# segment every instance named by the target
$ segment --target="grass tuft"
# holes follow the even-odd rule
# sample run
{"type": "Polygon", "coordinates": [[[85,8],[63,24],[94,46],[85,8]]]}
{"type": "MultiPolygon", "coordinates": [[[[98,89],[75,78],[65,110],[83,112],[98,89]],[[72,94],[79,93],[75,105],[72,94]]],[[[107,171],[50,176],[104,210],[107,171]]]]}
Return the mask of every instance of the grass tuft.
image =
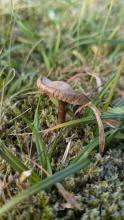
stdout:
{"type": "Polygon", "coordinates": [[[123,179],[121,170],[123,153],[124,109],[124,78],[123,74],[124,64],[123,54],[124,48],[124,31],[123,26],[124,4],[122,0],[107,0],[103,1],[97,0],[91,0],[77,1],[71,0],[67,1],[63,0],[49,1],[43,0],[30,1],[7,0],[1,1],[0,8],[0,164],[0,215],[6,218],[31,219],[35,216],[38,219],[44,218],[49,220],[51,216],[55,219],[97,219],[101,218],[106,219],[123,219],[122,212],[122,192],[119,187],[123,184],[123,179]],[[58,125],[57,116],[57,102],[38,92],[36,85],[37,79],[41,74],[47,76],[52,80],[61,80],[69,82],[75,91],[85,93],[89,98],[92,104],[92,110],[88,107],[79,112],[77,110],[79,106],[75,106],[68,104],[66,110],[66,122],[58,125]],[[58,193],[56,185],[60,181],[68,195],[72,193],[78,196],[80,205],[82,210],[70,210],[70,204],[66,204],[58,193]],[[30,171],[33,173],[20,184],[20,178],[24,171],[30,171]],[[68,143],[70,143],[68,152],[66,156],[66,160],[62,163],[64,154],[68,148],[68,143]],[[102,157],[98,152],[99,145],[102,152],[102,157]],[[45,191],[45,196],[39,194],[43,190],[45,191]]]}

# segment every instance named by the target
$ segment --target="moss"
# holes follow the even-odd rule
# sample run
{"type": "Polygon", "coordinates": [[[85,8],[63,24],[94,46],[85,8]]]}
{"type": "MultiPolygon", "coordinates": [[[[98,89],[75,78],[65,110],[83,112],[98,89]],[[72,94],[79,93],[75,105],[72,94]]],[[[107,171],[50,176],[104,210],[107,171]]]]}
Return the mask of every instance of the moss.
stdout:
{"type": "MultiPolygon", "coordinates": [[[[36,149],[36,144],[34,138],[28,133],[32,132],[27,121],[33,124],[36,109],[39,103],[39,130],[43,130],[58,123],[57,118],[57,108],[47,96],[37,94],[36,81],[40,74],[46,75],[54,80],[67,80],[78,73],[82,73],[82,78],[71,82],[73,87],[76,91],[85,92],[91,99],[98,96],[98,87],[96,79],[86,73],[98,75],[103,85],[112,77],[113,71],[118,71],[118,64],[123,52],[123,46],[119,36],[123,36],[123,15],[124,10],[123,3],[116,1],[112,8],[111,15],[108,20],[105,31],[101,37],[102,41],[102,45],[98,46],[99,38],[99,34],[103,28],[108,11],[110,1],[101,1],[97,0],[85,1],[76,1],[72,0],[68,1],[36,1],[29,1],[28,5],[25,1],[17,1],[17,7],[14,2],[13,8],[7,10],[7,5],[1,14],[0,27],[1,62],[0,75],[0,91],[1,95],[0,106],[0,138],[5,141],[6,145],[21,161],[32,169],[32,167],[40,174],[39,167],[33,164],[38,163],[39,155],[36,149]],[[96,54],[94,48],[99,49],[100,53],[96,54]],[[16,72],[13,76],[13,68],[16,72]],[[30,157],[32,161],[26,160],[30,157]],[[111,40],[106,42],[106,38],[111,40]]],[[[123,151],[119,150],[121,143],[123,146],[123,141],[119,140],[119,145],[115,146],[117,150],[113,150],[108,152],[102,157],[94,151],[92,155],[94,161],[88,169],[66,179],[63,183],[65,189],[75,194],[81,204],[82,211],[71,209],[64,209],[61,204],[65,202],[55,187],[47,194],[42,193],[35,195],[17,206],[10,212],[10,216],[6,215],[6,219],[58,219],[98,219],[124,219],[123,211],[124,207],[123,196],[123,184],[124,180],[123,161],[123,151]]],[[[82,124],[78,126],[61,129],[61,140],[57,141],[54,151],[50,159],[53,173],[62,168],[68,166],[69,162],[83,149],[83,146],[90,142],[94,137],[98,136],[98,130],[95,123],[86,125],[82,124]],[[67,145],[66,139],[71,137],[71,147],[69,151],[66,163],[62,165],[61,161],[67,145]]],[[[14,177],[15,171],[4,160],[0,159],[0,186],[8,181],[9,177],[14,177]]],[[[89,112],[84,110],[81,114],[74,114],[78,106],[68,105],[67,112],[67,120],[84,117],[89,112]]],[[[4,192],[6,200],[20,191],[18,184],[15,180],[4,192]]],[[[49,151],[53,141],[60,134],[55,131],[50,133],[45,136],[41,134],[46,145],[47,150],[49,151]]],[[[109,89],[105,89],[105,96],[97,100],[99,102],[98,107],[102,112],[106,98],[110,91],[110,86],[109,89]]],[[[123,72],[121,78],[118,83],[118,87],[116,96],[123,96],[123,72]]],[[[0,199],[0,206],[4,203],[2,196],[0,199]]],[[[106,130],[111,128],[105,127],[106,130]]],[[[112,144],[108,147],[113,147],[112,144]]]]}
{"type": "Polygon", "coordinates": [[[64,185],[67,190],[74,193],[81,205],[81,211],[72,210],[69,212],[66,208],[64,213],[61,209],[61,203],[63,203],[63,200],[57,199],[56,190],[54,192],[54,198],[53,202],[50,198],[51,207],[53,208],[54,217],[61,219],[61,215],[63,215],[64,219],[68,219],[71,215],[70,219],[79,219],[84,220],[95,219],[100,220],[98,219],[103,219],[107,220],[112,219],[123,219],[124,217],[123,208],[124,210],[123,189],[123,169],[124,165],[123,158],[123,151],[119,150],[110,150],[103,158],[98,154],[95,155],[97,161],[96,164],[93,164],[84,171],[82,171],[69,178],[64,181],[64,185]],[[54,208],[57,207],[57,210],[54,208]]]}
{"type": "Polygon", "coordinates": [[[10,213],[13,219],[17,217],[18,213],[19,215],[20,216],[16,219],[20,220],[24,219],[25,220],[35,220],[35,219],[39,220],[43,219],[44,220],[52,220],[53,218],[52,209],[49,207],[48,202],[48,198],[45,193],[43,193],[43,192],[39,194],[30,198],[31,199],[27,200],[22,204],[17,206],[16,209],[12,209],[14,210],[10,213]]]}

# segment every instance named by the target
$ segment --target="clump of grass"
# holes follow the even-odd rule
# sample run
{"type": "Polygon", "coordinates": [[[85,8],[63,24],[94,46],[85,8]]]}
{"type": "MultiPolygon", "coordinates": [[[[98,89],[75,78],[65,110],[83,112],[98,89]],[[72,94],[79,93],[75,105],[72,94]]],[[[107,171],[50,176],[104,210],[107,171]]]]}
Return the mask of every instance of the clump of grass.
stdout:
{"type": "MultiPolygon", "coordinates": [[[[32,195],[38,201],[39,192],[42,190],[49,190],[49,200],[52,193],[52,187],[58,182],[64,181],[66,177],[73,175],[83,169],[84,175],[85,176],[90,163],[99,165],[97,159],[93,159],[98,149],[99,141],[99,135],[96,120],[93,114],[89,109],[85,109],[82,115],[75,116],[75,107],[69,105],[68,114],[68,121],[62,124],[57,124],[57,113],[56,106],[43,95],[39,94],[36,87],[36,79],[41,73],[47,75],[52,79],[63,80],[67,80],[78,73],[82,74],[82,80],[71,83],[76,89],[81,91],[85,88],[92,102],[100,111],[100,116],[104,125],[105,139],[105,150],[115,145],[121,146],[123,142],[124,116],[124,104],[122,96],[118,102],[118,93],[123,96],[123,92],[119,86],[119,78],[124,79],[121,75],[123,71],[123,18],[124,6],[121,1],[117,2],[112,0],[101,2],[96,0],[84,1],[41,1],[38,0],[34,3],[21,3],[14,1],[7,7],[2,6],[1,10],[0,31],[1,35],[0,42],[1,47],[0,60],[1,64],[0,71],[0,148],[1,164],[7,164],[1,168],[2,170],[2,195],[0,213],[1,216],[9,212],[12,217],[16,206],[20,201],[26,205],[25,199],[32,195]],[[75,154],[69,152],[64,164],[60,163],[67,145],[65,138],[70,138],[73,145],[75,154]],[[22,183],[19,182],[19,178],[25,170],[32,170],[31,175],[22,183]],[[98,90],[93,75],[95,75],[102,81],[102,89],[98,90]],[[44,136],[45,131],[51,131],[44,136]],[[6,199],[10,199],[5,205],[6,199]],[[14,187],[17,191],[15,196],[14,187]],[[13,212],[9,211],[13,208],[13,212]]],[[[54,211],[47,207],[45,210],[45,204],[49,205],[45,198],[44,205],[42,201],[43,214],[41,218],[50,219],[54,211]]],[[[89,211],[84,214],[82,218],[91,215],[89,211]]],[[[93,183],[87,177],[87,185],[93,183]]],[[[21,205],[18,210],[24,210],[21,205]]],[[[36,206],[32,212],[37,212],[36,206]]],[[[88,207],[95,204],[88,204],[88,207]]],[[[101,160],[104,160],[104,154],[101,160]]]]}

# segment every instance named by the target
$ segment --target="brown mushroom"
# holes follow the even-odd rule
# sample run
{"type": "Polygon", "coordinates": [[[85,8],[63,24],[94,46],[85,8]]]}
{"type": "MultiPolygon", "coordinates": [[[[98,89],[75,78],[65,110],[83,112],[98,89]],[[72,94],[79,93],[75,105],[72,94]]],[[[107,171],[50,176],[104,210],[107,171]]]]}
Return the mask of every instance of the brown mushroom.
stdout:
{"type": "Polygon", "coordinates": [[[58,99],[59,103],[58,112],[59,123],[60,121],[61,123],[65,121],[65,103],[68,103],[76,105],[85,105],[89,103],[90,102],[89,98],[85,95],[81,93],[81,94],[78,93],[73,90],[69,84],[63,81],[52,81],[47,78],[48,77],[42,76],[37,80],[37,85],[40,91],[47,94],[49,97],[53,97],[57,99],[58,99]]]}
{"type": "MultiPolygon", "coordinates": [[[[89,106],[87,107],[91,108],[95,115],[98,123],[99,131],[99,150],[102,154],[103,153],[105,145],[105,140],[104,127],[102,121],[100,117],[100,111],[92,104],[87,96],[83,94],[84,93],[79,94],[73,90],[69,84],[63,81],[52,81],[47,78],[48,77],[42,76],[37,80],[37,85],[41,92],[46,93],[49,97],[53,97],[58,99],[59,103],[58,116],[59,120],[61,123],[65,121],[65,103],[68,103],[81,106],[78,109],[79,112],[84,106],[89,106]]],[[[53,128],[47,129],[47,132],[55,129],[56,128],[58,128],[58,126],[56,126],[53,128]]]]}

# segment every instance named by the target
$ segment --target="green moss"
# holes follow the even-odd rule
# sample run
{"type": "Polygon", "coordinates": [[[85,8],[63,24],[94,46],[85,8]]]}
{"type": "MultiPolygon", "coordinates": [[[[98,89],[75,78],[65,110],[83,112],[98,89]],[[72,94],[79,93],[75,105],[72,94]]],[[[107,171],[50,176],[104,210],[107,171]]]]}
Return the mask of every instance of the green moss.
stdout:
{"type": "MultiPolygon", "coordinates": [[[[72,177],[68,178],[64,181],[64,185],[67,190],[74,193],[77,199],[81,205],[81,211],[72,210],[69,213],[65,208],[65,214],[64,212],[65,219],[68,219],[69,214],[71,215],[70,219],[74,219],[78,218],[83,220],[96,219],[103,219],[107,220],[112,219],[123,219],[124,217],[123,208],[124,210],[123,191],[123,151],[118,150],[108,151],[108,153],[102,157],[98,154],[96,154],[96,158],[97,162],[96,164],[91,164],[91,166],[84,171],[79,173],[72,177]]],[[[61,203],[64,202],[59,199],[58,201],[56,197],[55,198],[56,192],[54,192],[54,204],[53,208],[54,212],[54,216],[57,216],[59,220],[63,212],[61,209],[61,203]],[[58,208],[57,210],[54,210],[55,203],[58,208]]]]}
{"type": "MultiPolygon", "coordinates": [[[[76,91],[85,92],[93,100],[94,97],[98,97],[98,86],[94,77],[88,75],[88,73],[98,75],[102,82],[102,86],[110,79],[114,72],[117,72],[120,59],[123,55],[123,39],[124,34],[123,23],[124,8],[123,1],[111,1],[107,0],[103,1],[92,0],[86,1],[54,1],[38,0],[34,1],[13,1],[11,6],[0,4],[1,17],[0,22],[0,45],[2,49],[0,51],[0,106],[0,138],[5,141],[6,145],[17,157],[20,160],[30,168],[36,170],[40,176],[42,170],[36,165],[39,156],[36,149],[36,144],[30,130],[29,124],[33,124],[35,111],[39,102],[39,130],[43,131],[45,129],[53,126],[58,123],[57,116],[57,106],[46,95],[37,93],[36,81],[40,74],[45,75],[54,80],[67,80],[78,73],[82,76],[80,80],[75,80],[71,82],[72,86],[76,91]],[[108,9],[111,2],[114,2],[107,24],[106,19],[108,13],[108,9]],[[100,49],[98,55],[94,50],[100,49]],[[105,29],[101,37],[101,30],[105,29]],[[13,75],[13,68],[16,73],[13,75]]],[[[124,218],[123,210],[124,208],[122,187],[124,179],[123,166],[123,151],[119,150],[123,144],[123,140],[118,139],[118,141],[108,146],[108,148],[117,147],[102,157],[94,151],[92,155],[94,161],[88,169],[66,179],[63,184],[66,189],[75,194],[81,204],[82,211],[64,209],[61,204],[66,202],[54,187],[47,195],[43,193],[35,195],[13,209],[10,214],[6,214],[5,218],[21,220],[24,219],[63,219],[91,219],[119,220],[124,218]]],[[[68,127],[45,135],[41,134],[49,153],[54,140],[55,142],[54,149],[50,159],[52,169],[53,173],[68,165],[73,158],[82,150],[85,145],[98,135],[98,130],[95,123],[86,125],[82,124],[76,127],[68,127]],[[60,163],[68,143],[67,138],[71,138],[71,146],[65,164],[60,163]],[[56,142],[56,137],[60,135],[60,140],[56,142]]],[[[5,184],[16,173],[9,164],[0,158],[0,186],[5,184]]],[[[20,191],[18,183],[18,179],[15,179],[4,192],[6,200],[20,191]]],[[[85,110],[80,114],[74,115],[77,106],[68,105],[67,112],[67,120],[81,117],[85,117],[85,110]]],[[[122,75],[119,81],[116,96],[123,100],[123,90],[124,80],[122,75]]],[[[98,107],[102,112],[104,103],[109,93],[109,89],[105,92],[105,96],[98,100],[100,105],[98,107]]],[[[4,204],[4,200],[0,196],[0,205],[4,204]]],[[[113,128],[105,125],[105,130],[113,128]]]]}
{"type": "Polygon", "coordinates": [[[35,219],[39,220],[43,219],[44,220],[52,220],[53,218],[52,210],[49,206],[48,201],[48,197],[44,194],[46,193],[41,193],[36,196],[31,197],[31,198],[24,203],[20,205],[19,204],[15,210],[14,208],[12,212],[10,212],[12,218],[16,218],[19,220],[23,219],[26,220],[31,220],[29,219],[35,220],[35,219]],[[18,213],[20,213],[18,217],[17,217],[18,213]]]}

